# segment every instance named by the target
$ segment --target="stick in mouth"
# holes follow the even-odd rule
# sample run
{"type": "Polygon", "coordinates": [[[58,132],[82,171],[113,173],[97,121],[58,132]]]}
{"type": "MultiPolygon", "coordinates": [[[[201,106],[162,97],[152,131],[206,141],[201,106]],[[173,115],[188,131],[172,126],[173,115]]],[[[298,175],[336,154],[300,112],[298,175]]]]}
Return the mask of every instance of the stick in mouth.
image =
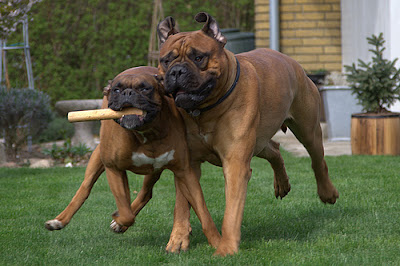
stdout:
{"type": "Polygon", "coordinates": [[[79,122],[88,121],[103,120],[116,119],[120,118],[125,115],[144,115],[145,111],[135,108],[132,107],[128,108],[124,108],[123,110],[119,111],[115,111],[111,109],[103,109],[91,110],[79,111],[69,112],[68,115],[68,121],[71,122],[79,122]]]}

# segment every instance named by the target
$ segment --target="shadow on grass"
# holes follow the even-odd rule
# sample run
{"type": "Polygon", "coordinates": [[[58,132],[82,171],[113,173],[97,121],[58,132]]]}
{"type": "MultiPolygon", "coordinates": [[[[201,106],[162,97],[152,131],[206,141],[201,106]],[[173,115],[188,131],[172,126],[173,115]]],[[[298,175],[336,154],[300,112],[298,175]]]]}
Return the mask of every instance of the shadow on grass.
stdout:
{"type": "Polygon", "coordinates": [[[242,228],[242,242],[246,242],[248,246],[256,246],[257,241],[279,240],[294,241],[306,241],[317,238],[321,235],[329,234],[330,232],[335,233],[340,229],[340,223],[344,220],[348,220],[355,219],[364,211],[356,208],[346,208],[346,210],[339,206],[335,206],[325,205],[320,203],[322,207],[313,207],[291,212],[287,210],[281,213],[275,210],[273,215],[267,216],[267,213],[261,213],[251,220],[244,220],[242,228]]]}

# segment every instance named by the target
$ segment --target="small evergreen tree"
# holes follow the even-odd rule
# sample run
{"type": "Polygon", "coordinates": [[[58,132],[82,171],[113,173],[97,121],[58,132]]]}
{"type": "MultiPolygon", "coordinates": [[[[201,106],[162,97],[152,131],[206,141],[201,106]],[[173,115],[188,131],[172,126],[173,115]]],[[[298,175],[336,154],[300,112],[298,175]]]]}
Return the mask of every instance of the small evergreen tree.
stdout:
{"type": "Polygon", "coordinates": [[[400,87],[399,83],[400,77],[400,69],[395,68],[396,61],[399,59],[397,58],[392,61],[383,58],[384,45],[385,41],[381,32],[378,37],[374,35],[367,38],[369,44],[373,45],[375,49],[369,49],[373,54],[372,62],[366,63],[359,59],[357,68],[354,63],[350,66],[348,65],[344,66],[347,73],[347,79],[351,85],[353,92],[365,111],[378,113],[383,112],[387,112],[386,108],[391,106],[395,100],[400,99],[400,87]]]}

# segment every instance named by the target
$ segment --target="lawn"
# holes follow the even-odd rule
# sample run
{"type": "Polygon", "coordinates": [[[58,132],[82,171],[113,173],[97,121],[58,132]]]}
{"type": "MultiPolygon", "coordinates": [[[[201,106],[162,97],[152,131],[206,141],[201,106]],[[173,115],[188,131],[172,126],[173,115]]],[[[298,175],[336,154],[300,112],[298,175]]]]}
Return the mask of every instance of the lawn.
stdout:
{"type": "MultiPolygon", "coordinates": [[[[122,235],[114,234],[109,230],[110,216],[115,209],[115,203],[103,173],[89,198],[67,227],[60,231],[49,232],[44,227],[44,221],[53,218],[66,207],[83,179],[85,168],[19,169],[0,168],[0,265],[151,265],[156,264],[205,265],[209,264],[250,265],[317,265],[336,264],[365,265],[400,264],[400,157],[368,156],[351,156],[327,157],[331,178],[341,196],[335,205],[326,205],[320,202],[316,192],[316,185],[308,158],[297,158],[283,152],[287,170],[291,179],[292,191],[282,200],[275,200],[273,186],[273,173],[267,162],[260,159],[252,159],[253,175],[249,185],[242,228],[242,238],[239,254],[225,258],[213,257],[214,249],[208,246],[197,217],[192,213],[191,219],[193,230],[190,251],[177,255],[166,254],[164,250],[172,228],[174,199],[174,188],[172,174],[166,171],[155,187],[153,198],[139,215],[134,226],[122,235]]],[[[215,222],[220,230],[224,211],[224,181],[221,169],[204,163],[201,181],[207,204],[215,222]]],[[[140,190],[142,177],[130,175],[131,191],[140,190]]]]}

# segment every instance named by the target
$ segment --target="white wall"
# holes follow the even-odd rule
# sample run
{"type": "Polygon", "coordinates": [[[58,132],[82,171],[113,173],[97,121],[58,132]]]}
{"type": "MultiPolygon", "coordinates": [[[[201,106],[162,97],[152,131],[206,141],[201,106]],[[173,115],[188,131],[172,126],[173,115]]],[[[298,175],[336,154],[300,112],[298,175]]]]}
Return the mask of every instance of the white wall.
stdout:
{"type": "MultiPolygon", "coordinates": [[[[400,12],[400,1],[398,0],[391,0],[390,3],[390,29],[391,41],[390,46],[391,44],[390,57],[391,59],[398,58],[397,67],[400,67],[400,12]]],[[[397,101],[391,108],[392,111],[400,112],[400,101],[397,101]]]]}
{"type": "MultiPolygon", "coordinates": [[[[357,60],[361,59],[368,62],[372,58],[372,53],[367,50],[371,48],[366,39],[373,34],[377,35],[382,31],[384,36],[386,49],[384,56],[389,59],[400,58],[400,0],[341,0],[341,17],[342,43],[342,65],[351,65],[353,62],[357,64],[357,60]]],[[[389,109],[400,112],[400,102],[398,102],[389,109]]],[[[397,62],[397,67],[400,67],[400,62],[397,62]]]]}

